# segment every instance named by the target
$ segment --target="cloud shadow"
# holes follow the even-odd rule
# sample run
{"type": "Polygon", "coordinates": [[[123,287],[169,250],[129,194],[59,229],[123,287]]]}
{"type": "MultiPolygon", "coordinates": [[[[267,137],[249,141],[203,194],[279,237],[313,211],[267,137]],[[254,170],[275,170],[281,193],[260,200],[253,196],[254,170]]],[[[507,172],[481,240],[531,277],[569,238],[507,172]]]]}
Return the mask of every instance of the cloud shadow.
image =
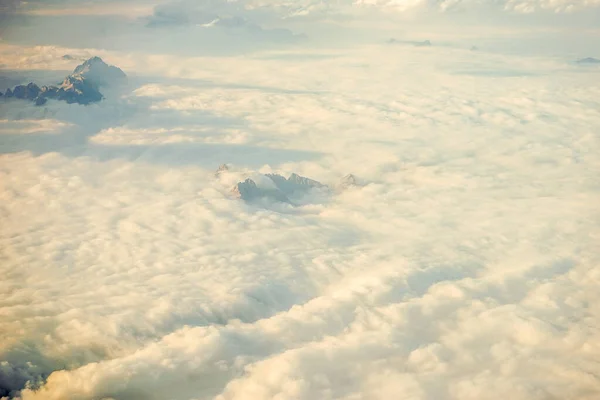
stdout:
{"type": "Polygon", "coordinates": [[[58,108],[44,108],[36,107],[25,101],[10,99],[15,112],[0,112],[0,119],[7,118],[14,121],[51,118],[71,124],[59,132],[13,133],[0,134],[0,154],[30,152],[36,156],[51,153],[58,153],[68,157],[88,157],[100,161],[119,159],[129,161],[137,161],[174,166],[196,165],[214,168],[223,163],[231,163],[253,167],[257,167],[267,164],[277,164],[315,159],[321,156],[319,152],[274,148],[245,144],[189,142],[129,144],[113,144],[95,143],[90,138],[105,129],[123,126],[136,128],[166,129],[190,127],[190,131],[203,126],[211,130],[211,135],[218,138],[219,133],[226,134],[228,129],[241,129],[246,125],[244,120],[218,116],[208,112],[198,111],[186,114],[176,110],[150,110],[151,101],[138,101],[134,104],[123,102],[107,102],[101,105],[87,106],[58,104],[58,108]]]}

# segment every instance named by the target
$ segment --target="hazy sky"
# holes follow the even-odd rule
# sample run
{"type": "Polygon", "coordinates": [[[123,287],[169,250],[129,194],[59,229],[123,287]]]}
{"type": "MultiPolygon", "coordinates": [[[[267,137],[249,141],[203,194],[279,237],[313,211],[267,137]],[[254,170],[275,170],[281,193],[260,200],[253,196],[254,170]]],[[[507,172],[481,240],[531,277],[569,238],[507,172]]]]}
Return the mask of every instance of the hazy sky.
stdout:
{"type": "Polygon", "coordinates": [[[41,107],[25,100],[0,98],[0,398],[30,400],[370,399],[435,400],[594,400],[600,398],[600,177],[600,62],[579,63],[584,58],[600,59],[600,0],[380,0],[96,1],[0,1],[0,92],[20,84],[56,85],[84,61],[95,55],[129,75],[126,88],[102,89],[104,100],[87,106],[51,100],[41,107]],[[274,193],[270,173],[307,176],[329,187],[300,193],[289,204],[270,196],[254,201],[239,200],[231,188],[251,178],[261,193],[274,193]],[[348,173],[355,177],[356,185],[345,185],[348,173]],[[229,170],[215,174],[220,164],[229,164],[229,170]]]}

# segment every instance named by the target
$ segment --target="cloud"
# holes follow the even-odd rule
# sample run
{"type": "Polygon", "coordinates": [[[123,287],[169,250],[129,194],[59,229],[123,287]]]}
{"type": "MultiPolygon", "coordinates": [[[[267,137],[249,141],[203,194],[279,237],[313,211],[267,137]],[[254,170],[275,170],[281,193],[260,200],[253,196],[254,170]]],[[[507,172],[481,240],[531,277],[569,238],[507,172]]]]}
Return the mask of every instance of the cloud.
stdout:
{"type": "MultiPolygon", "coordinates": [[[[62,57],[97,55],[131,74],[135,90],[88,107],[55,103],[42,107],[0,98],[0,309],[0,395],[24,399],[318,399],[493,399],[506,396],[516,400],[593,399],[600,390],[597,376],[599,299],[598,252],[598,139],[594,133],[600,124],[597,70],[577,65],[572,51],[547,56],[530,50],[505,54],[492,46],[501,40],[495,31],[480,39],[482,51],[469,52],[473,34],[461,29],[444,44],[444,31],[407,33],[433,40],[432,48],[377,44],[322,48],[317,45],[225,56],[147,52],[136,46],[124,51],[86,47],[1,45],[3,73],[9,79],[28,79],[42,72],[48,78],[79,63],[62,57]],[[294,172],[335,187],[346,174],[356,174],[362,184],[295,207],[246,203],[229,195],[232,186],[243,179],[294,172]],[[232,164],[229,172],[215,176],[215,168],[224,163],[232,164]]],[[[528,39],[527,32],[514,29],[502,38],[510,44],[528,39]]],[[[240,25],[263,18],[248,11],[240,25]]],[[[138,27],[140,35],[164,30],[138,27]]]]}
{"type": "Polygon", "coordinates": [[[284,28],[265,28],[258,22],[254,22],[253,18],[256,14],[235,3],[225,2],[198,2],[181,1],[157,6],[151,16],[147,18],[147,26],[151,28],[159,28],[192,27],[208,29],[219,29],[231,33],[236,33],[240,35],[249,35],[256,39],[269,40],[279,40],[292,41],[300,39],[304,36],[294,34],[291,30],[284,28]]]}
{"type": "Polygon", "coordinates": [[[333,1],[311,0],[294,1],[280,0],[243,0],[234,2],[220,1],[208,1],[200,2],[178,1],[155,7],[155,16],[156,22],[173,23],[177,20],[182,22],[194,17],[196,13],[211,10],[240,13],[277,16],[279,18],[312,18],[316,16],[329,17],[344,14],[356,15],[362,9],[369,9],[384,12],[411,12],[415,10],[434,10],[443,12],[457,10],[489,10],[504,11],[520,13],[527,13],[548,11],[559,13],[565,13],[588,9],[593,9],[600,6],[600,0],[504,0],[499,1],[481,0],[441,0],[437,1],[417,0],[349,0],[333,1]]]}
{"type": "Polygon", "coordinates": [[[498,2],[492,1],[468,0],[444,0],[431,2],[423,0],[359,0],[354,4],[362,6],[367,6],[385,8],[400,11],[406,11],[418,7],[424,7],[436,9],[443,11],[459,8],[500,7],[507,11],[512,11],[522,13],[529,13],[538,11],[567,12],[588,8],[594,8],[600,6],[599,0],[588,0],[584,1],[574,0],[560,0],[556,1],[548,0],[503,0],[498,2]]]}
{"type": "Polygon", "coordinates": [[[155,145],[175,143],[214,143],[243,144],[248,142],[248,134],[242,130],[231,129],[214,131],[216,130],[206,127],[183,126],[174,128],[160,128],[156,129],[119,127],[106,129],[99,132],[90,139],[95,143],[110,145],[155,145]]]}
{"type": "Polygon", "coordinates": [[[504,3],[505,9],[527,13],[543,10],[548,10],[554,12],[569,12],[589,8],[594,8],[600,6],[600,1],[596,0],[577,1],[569,0],[556,1],[542,0],[509,0],[504,3]]]}
{"type": "Polygon", "coordinates": [[[68,15],[73,16],[96,15],[109,15],[125,17],[148,15],[151,11],[155,4],[153,2],[130,0],[126,2],[114,3],[108,3],[95,0],[31,0],[27,1],[17,0],[2,0],[0,3],[0,13],[5,12],[19,13],[28,15],[47,16],[53,16],[68,15]]]}
{"type": "Polygon", "coordinates": [[[82,16],[109,16],[133,19],[143,17],[152,13],[153,5],[139,4],[117,3],[100,4],[98,3],[90,3],[92,4],[75,5],[67,7],[34,8],[23,12],[28,15],[39,16],[69,16],[73,17],[82,16]]]}
{"type": "Polygon", "coordinates": [[[34,119],[30,120],[16,120],[4,119],[0,121],[3,125],[0,129],[0,135],[5,134],[31,134],[43,132],[49,134],[55,132],[59,132],[70,124],[61,121],[49,119],[38,120],[34,119]]]}

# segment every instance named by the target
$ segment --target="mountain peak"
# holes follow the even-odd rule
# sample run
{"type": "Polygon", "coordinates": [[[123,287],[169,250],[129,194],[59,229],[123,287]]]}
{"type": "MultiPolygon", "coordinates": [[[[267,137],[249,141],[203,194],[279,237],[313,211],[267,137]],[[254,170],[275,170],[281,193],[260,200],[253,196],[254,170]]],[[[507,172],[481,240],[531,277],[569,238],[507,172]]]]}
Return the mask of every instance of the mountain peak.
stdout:
{"type": "Polygon", "coordinates": [[[315,180],[292,173],[287,180],[284,176],[277,174],[269,174],[261,175],[261,177],[266,177],[269,184],[265,182],[259,182],[259,184],[253,180],[249,178],[242,182],[238,182],[231,191],[234,197],[251,202],[257,200],[263,199],[295,205],[291,200],[298,200],[314,189],[316,190],[327,191],[328,187],[315,180]]]}
{"type": "Polygon", "coordinates": [[[46,103],[48,99],[62,100],[68,103],[88,104],[98,102],[102,100],[103,96],[99,89],[100,87],[117,86],[126,83],[127,78],[124,72],[117,67],[106,64],[100,57],[95,56],[90,58],[75,68],[72,74],[68,75],[59,86],[46,86],[40,87],[34,83],[30,83],[27,85],[18,85],[12,90],[8,88],[3,98],[13,98],[31,100],[37,105],[42,105],[46,103]]]}
{"type": "Polygon", "coordinates": [[[361,186],[360,185],[357,178],[352,174],[346,174],[341,180],[339,186],[340,189],[346,189],[354,187],[361,186]]]}
{"type": "Polygon", "coordinates": [[[218,177],[224,173],[228,172],[230,168],[229,167],[227,164],[221,164],[215,173],[215,176],[218,177]]]}
{"type": "Polygon", "coordinates": [[[105,64],[107,64],[98,56],[94,56],[90,58],[85,62],[90,63],[99,62],[105,64]]]}
{"type": "Polygon", "coordinates": [[[84,73],[89,70],[93,68],[107,68],[110,66],[104,62],[100,57],[96,56],[95,56],[86,60],[81,64],[76,67],[73,72],[73,74],[79,74],[84,73]]]}
{"type": "Polygon", "coordinates": [[[89,65],[93,64],[98,63],[102,64],[107,65],[99,56],[94,56],[83,62],[84,65],[89,65]]]}
{"type": "Polygon", "coordinates": [[[126,76],[124,72],[117,67],[108,65],[99,56],[94,56],[84,62],[75,68],[71,76],[79,76],[98,86],[111,86],[123,84],[126,80],[126,76]]]}

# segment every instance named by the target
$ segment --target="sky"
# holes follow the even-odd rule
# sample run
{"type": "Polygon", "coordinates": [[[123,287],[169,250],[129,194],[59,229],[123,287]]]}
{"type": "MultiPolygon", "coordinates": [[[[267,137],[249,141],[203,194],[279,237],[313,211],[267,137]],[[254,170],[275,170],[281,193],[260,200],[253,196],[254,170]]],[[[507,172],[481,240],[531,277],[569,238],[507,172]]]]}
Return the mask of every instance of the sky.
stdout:
{"type": "Polygon", "coordinates": [[[414,400],[592,400],[600,398],[600,63],[578,63],[584,58],[600,59],[600,0],[376,0],[30,1],[0,0],[0,93],[19,84],[57,85],[84,61],[96,55],[127,73],[127,86],[102,89],[104,100],[87,106],[52,100],[41,106],[25,100],[0,98],[0,396],[1,400],[196,400],[391,399],[414,400]],[[287,202],[277,201],[269,174],[289,175],[295,173],[328,186],[303,192],[287,202]],[[238,198],[232,188],[250,178],[266,196],[252,201],[238,198]]]}

